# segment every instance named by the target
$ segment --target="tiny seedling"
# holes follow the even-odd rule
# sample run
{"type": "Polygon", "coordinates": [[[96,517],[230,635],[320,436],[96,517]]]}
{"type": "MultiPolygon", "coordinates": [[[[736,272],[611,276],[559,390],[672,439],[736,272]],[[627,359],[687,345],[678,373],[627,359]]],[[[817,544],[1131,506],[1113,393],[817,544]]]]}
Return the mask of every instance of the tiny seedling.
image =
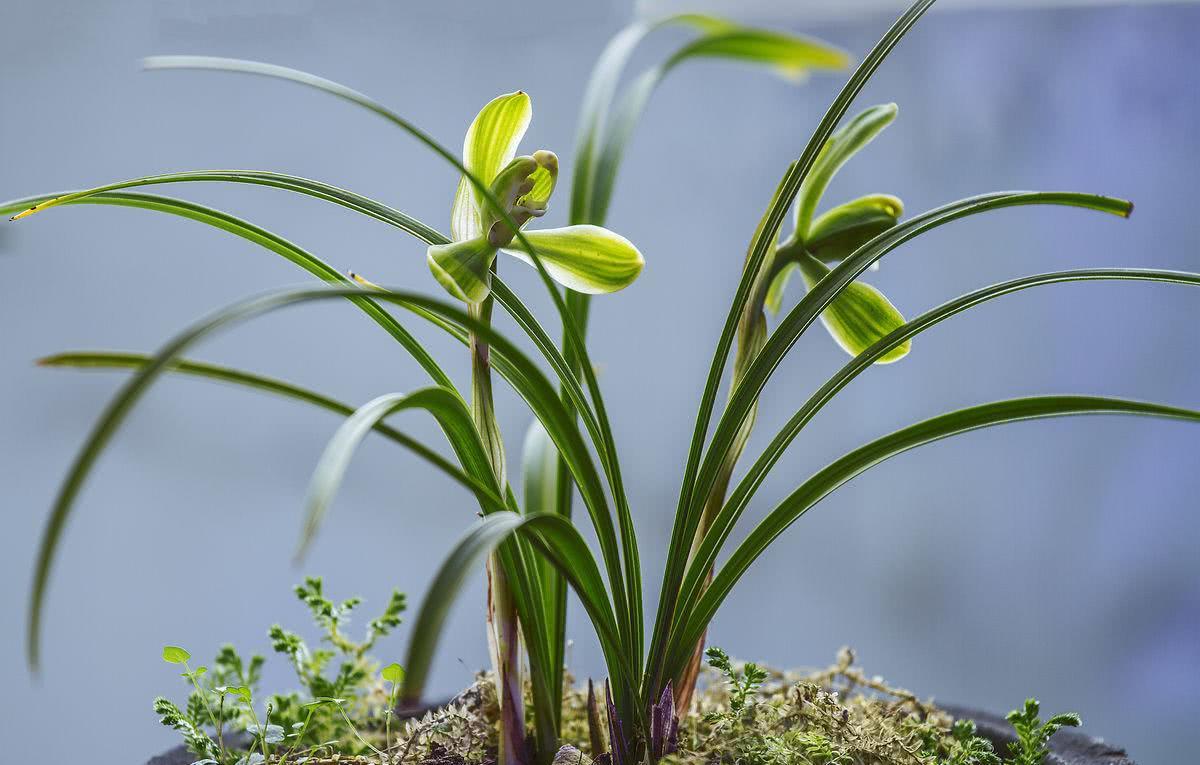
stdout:
{"type": "Polygon", "coordinates": [[[715,646],[707,648],[706,653],[710,666],[722,673],[728,685],[730,711],[737,715],[743,713],[752,702],[754,695],[768,676],[767,672],[754,663],[748,663],[739,671],[735,669],[730,658],[724,650],[715,646]]]}
{"type": "Polygon", "coordinates": [[[1008,721],[1012,724],[1016,733],[1016,740],[1010,746],[1011,758],[1006,765],[1042,765],[1049,753],[1048,743],[1051,736],[1063,727],[1077,727],[1082,724],[1079,715],[1072,713],[1054,715],[1044,723],[1039,719],[1040,705],[1036,698],[1028,698],[1021,709],[1011,711],[1007,716],[1008,721]]]}

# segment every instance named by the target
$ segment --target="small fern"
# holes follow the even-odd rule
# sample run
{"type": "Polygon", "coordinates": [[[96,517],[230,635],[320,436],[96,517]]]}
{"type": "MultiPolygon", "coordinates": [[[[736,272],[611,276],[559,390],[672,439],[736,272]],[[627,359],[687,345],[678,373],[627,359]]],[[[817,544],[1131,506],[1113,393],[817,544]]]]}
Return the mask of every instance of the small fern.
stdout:
{"type": "Polygon", "coordinates": [[[1030,698],[1025,701],[1023,709],[1010,712],[1006,717],[1015,729],[1017,740],[1009,745],[1011,756],[1006,765],[1043,765],[1049,751],[1048,742],[1051,736],[1063,727],[1077,727],[1081,725],[1080,716],[1074,713],[1059,714],[1042,723],[1039,716],[1040,708],[1039,702],[1034,698],[1030,698]]]}
{"type": "Polygon", "coordinates": [[[747,709],[759,688],[768,677],[767,672],[754,663],[747,663],[740,672],[735,669],[727,653],[721,648],[714,646],[707,649],[706,654],[710,665],[723,674],[729,685],[729,711],[738,716],[747,709]]]}

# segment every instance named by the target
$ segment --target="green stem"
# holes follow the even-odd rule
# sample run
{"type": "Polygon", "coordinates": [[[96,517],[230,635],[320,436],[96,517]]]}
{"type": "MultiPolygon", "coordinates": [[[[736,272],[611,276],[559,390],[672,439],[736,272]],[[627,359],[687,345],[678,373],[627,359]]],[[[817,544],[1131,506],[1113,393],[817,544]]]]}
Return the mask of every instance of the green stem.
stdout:
{"type": "MultiPolygon", "coordinates": [[[[486,569],[488,586],[487,603],[488,635],[500,709],[499,765],[527,765],[529,759],[525,750],[525,735],[523,689],[520,660],[520,637],[516,603],[498,551],[489,556],[486,569]]],[[[472,379],[472,412],[475,423],[490,459],[497,486],[506,486],[506,469],[503,442],[495,416],[488,343],[475,332],[471,332],[469,338],[472,379]]],[[[483,302],[469,305],[468,314],[484,323],[490,323],[494,300],[490,295],[483,302]]],[[[494,275],[496,267],[494,262],[491,269],[494,275]]]]}
{"type": "Polygon", "coordinates": [[[187,661],[182,662],[186,675],[191,682],[195,691],[199,694],[206,711],[218,736],[218,749],[220,757],[223,759],[224,752],[220,740],[220,735],[221,727],[211,708],[206,691],[198,683],[195,675],[190,668],[187,661]]]}
{"type": "Polygon", "coordinates": [[[362,745],[373,752],[380,757],[382,762],[386,762],[386,756],[377,748],[371,744],[363,737],[346,712],[342,704],[336,704],[337,707],[349,729],[362,745]]]}

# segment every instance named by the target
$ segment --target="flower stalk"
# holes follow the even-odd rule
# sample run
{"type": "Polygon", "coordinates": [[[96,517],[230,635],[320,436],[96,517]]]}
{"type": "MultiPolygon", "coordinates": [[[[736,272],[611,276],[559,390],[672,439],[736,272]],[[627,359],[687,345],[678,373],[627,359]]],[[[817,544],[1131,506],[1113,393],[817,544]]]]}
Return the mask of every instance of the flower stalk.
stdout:
{"type": "MultiPolygon", "coordinates": [[[[486,566],[487,586],[487,633],[500,710],[498,765],[527,765],[530,761],[525,740],[524,704],[522,695],[523,681],[520,661],[521,651],[520,629],[515,600],[498,552],[489,555],[486,566]]],[[[498,424],[495,416],[488,342],[472,331],[469,337],[472,386],[471,410],[474,421],[490,460],[497,486],[507,485],[504,448],[498,424]]],[[[468,312],[474,318],[490,324],[494,299],[489,295],[483,302],[469,305],[468,312]]],[[[489,270],[494,275],[496,267],[494,262],[489,270]]]]}

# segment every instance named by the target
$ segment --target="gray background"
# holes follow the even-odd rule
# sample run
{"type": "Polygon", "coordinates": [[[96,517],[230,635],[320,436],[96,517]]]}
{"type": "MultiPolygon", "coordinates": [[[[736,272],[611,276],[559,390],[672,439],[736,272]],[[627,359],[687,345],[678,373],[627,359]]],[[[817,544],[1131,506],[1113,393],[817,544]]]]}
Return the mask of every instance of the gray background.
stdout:
{"type": "MultiPolygon", "coordinates": [[[[269,623],[305,624],[288,588],[302,574],[289,565],[308,474],[337,420],[322,411],[200,381],[168,380],[154,388],[97,466],[68,531],[50,592],[43,675],[30,680],[22,661],[23,617],[33,551],[57,482],[121,375],[35,369],[33,358],[68,348],[152,349],[196,317],[248,294],[306,280],[290,263],[213,229],[143,211],[81,207],[0,226],[0,571],[2,734],[6,761],[137,763],[175,740],[151,716],[151,697],[183,690],[157,653],[169,641],[207,657],[223,640],[264,651],[269,623]]],[[[1195,751],[1191,731],[1200,712],[1200,569],[1195,426],[1105,417],[996,428],[907,454],[857,479],[791,530],[746,578],[714,624],[711,637],[736,655],[780,665],[824,665],[842,643],[855,645],[865,666],[923,694],[1003,710],[1036,692],[1051,710],[1079,710],[1089,725],[1149,764],[1195,751]]],[[[263,59],[314,71],[378,96],[454,147],[479,106],[497,93],[526,88],[536,110],[525,148],[553,147],[568,166],[578,102],[592,59],[630,13],[624,3],[562,4],[176,2],[5,3],[0,38],[0,198],[166,171],[229,167],[287,171],[359,190],[444,228],[456,176],[381,119],[285,83],[207,73],[139,73],[141,55],[195,52],[263,59]]],[[[975,192],[1011,188],[1069,188],[1128,196],[1139,204],[1131,221],[1065,210],[1009,210],[946,227],[892,255],[873,279],[909,316],[986,283],[1038,271],[1108,264],[1197,270],[1196,190],[1200,8],[1160,7],[934,13],[887,62],[857,104],[899,101],[898,122],[835,180],[830,201],[877,190],[901,194],[912,213],[975,192]]],[[[595,303],[593,339],[639,525],[649,588],[656,586],[688,437],[709,354],[754,226],[786,162],[796,156],[843,76],[818,76],[800,88],[744,67],[699,62],[674,73],[654,99],[629,153],[609,222],[643,249],[649,265],[633,289],[595,303]]],[[[811,425],[763,489],[755,518],[816,467],[871,437],[950,408],[1021,394],[1072,392],[1124,395],[1200,407],[1196,295],[1176,286],[1086,284],[1030,291],[984,306],[919,338],[908,360],[861,377],[811,425]]],[[[379,606],[394,585],[420,597],[441,555],[472,519],[470,498],[388,443],[368,441],[304,572],[324,573],[334,594],[362,594],[379,606]]],[[[344,304],[277,313],[206,343],[195,356],[280,375],[355,403],[422,384],[422,375],[373,324],[344,304]]],[[[379,282],[435,289],[419,246],[390,227],[275,190],[198,186],[164,189],[247,217],[379,282]]],[[[770,385],[759,422],[779,423],[844,357],[818,329],[801,342],[770,385]]],[[[458,689],[486,659],[477,576],[452,619],[437,661],[436,691],[458,689]]],[[[788,24],[864,53],[888,22],[804,26],[799,12],[788,24]]],[[[602,671],[597,649],[575,609],[571,666],[580,676],[602,671]]],[[[505,389],[499,402],[513,460],[529,417],[505,389]]],[[[550,322],[540,287],[525,266],[504,264],[514,284],[550,322]]],[[[420,330],[457,376],[466,371],[457,346],[420,330]]],[[[654,62],[681,39],[667,32],[646,46],[637,68],[654,62]]],[[[379,652],[402,656],[404,630],[379,652]]],[[[427,424],[408,417],[406,427],[433,437],[427,424]]],[[[564,221],[565,193],[548,218],[564,221]]]]}

